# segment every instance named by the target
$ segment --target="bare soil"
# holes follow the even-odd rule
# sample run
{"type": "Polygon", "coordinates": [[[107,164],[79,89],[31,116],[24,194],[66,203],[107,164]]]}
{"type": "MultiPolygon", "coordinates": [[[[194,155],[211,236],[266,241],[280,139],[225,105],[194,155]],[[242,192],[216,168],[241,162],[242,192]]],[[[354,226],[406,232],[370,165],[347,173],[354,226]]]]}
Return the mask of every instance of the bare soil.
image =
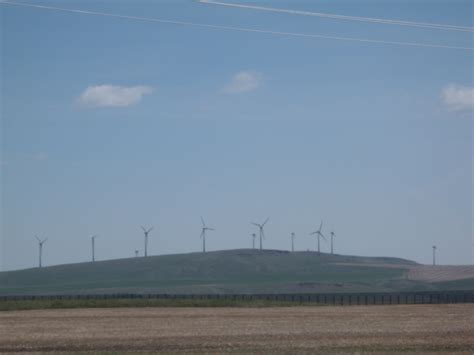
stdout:
{"type": "MultiPolygon", "coordinates": [[[[410,280],[430,282],[437,282],[450,281],[474,278],[474,265],[439,265],[435,266],[427,265],[394,264],[385,264],[381,263],[379,264],[364,264],[363,267],[377,267],[397,269],[404,269],[408,270],[408,277],[410,280]]],[[[357,266],[361,266],[361,264],[353,263],[333,263],[334,265],[357,266]]]]}
{"type": "Polygon", "coordinates": [[[474,353],[474,305],[466,304],[442,305],[359,306],[337,307],[226,308],[145,308],[46,310],[0,312],[0,352],[69,352],[73,351],[88,352],[115,352],[207,353],[220,354],[224,352],[270,354],[332,353],[437,352],[468,354],[474,353]]]}
{"type": "Polygon", "coordinates": [[[470,278],[474,278],[474,266],[470,265],[436,266],[430,266],[425,265],[419,266],[411,267],[408,275],[409,279],[413,280],[417,280],[431,282],[437,282],[458,280],[470,278]]]}

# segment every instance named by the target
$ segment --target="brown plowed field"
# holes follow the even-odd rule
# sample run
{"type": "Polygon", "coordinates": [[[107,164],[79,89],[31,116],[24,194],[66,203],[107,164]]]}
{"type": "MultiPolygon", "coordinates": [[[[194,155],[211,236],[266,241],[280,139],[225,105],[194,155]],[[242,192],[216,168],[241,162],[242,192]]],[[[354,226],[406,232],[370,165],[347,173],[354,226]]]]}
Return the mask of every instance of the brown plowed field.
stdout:
{"type": "Polygon", "coordinates": [[[211,353],[220,354],[226,352],[270,354],[277,353],[311,353],[386,352],[395,351],[428,353],[440,351],[471,354],[474,350],[474,305],[464,304],[445,305],[356,306],[344,307],[292,307],[270,308],[145,308],[46,310],[0,312],[0,352],[19,351],[35,352],[40,351],[123,352],[211,353]]]}

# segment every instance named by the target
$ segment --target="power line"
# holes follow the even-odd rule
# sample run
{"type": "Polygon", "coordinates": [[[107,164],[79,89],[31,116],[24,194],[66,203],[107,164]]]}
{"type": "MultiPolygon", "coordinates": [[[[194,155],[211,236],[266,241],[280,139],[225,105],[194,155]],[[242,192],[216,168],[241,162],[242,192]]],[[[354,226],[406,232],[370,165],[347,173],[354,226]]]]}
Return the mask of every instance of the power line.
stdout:
{"type": "Polygon", "coordinates": [[[370,23],[402,26],[433,29],[452,31],[474,32],[474,27],[431,23],[417,22],[411,21],[364,17],[351,16],[328,13],[303,11],[297,10],[250,5],[239,4],[224,2],[209,0],[198,0],[199,3],[204,4],[225,6],[234,8],[249,9],[262,11],[284,13],[296,15],[310,16],[340,20],[364,22],[370,23]]]}
{"type": "Polygon", "coordinates": [[[290,32],[275,31],[243,27],[226,26],[182,21],[156,18],[133,16],[108,13],[66,8],[6,1],[0,0],[0,5],[10,5],[27,7],[48,10],[89,15],[101,16],[125,19],[137,21],[154,22],[159,23],[198,27],[219,30],[266,34],[287,37],[312,38],[367,43],[392,45],[431,48],[450,49],[474,51],[474,47],[454,46],[438,44],[433,44],[414,42],[405,42],[349,37],[314,34],[309,34],[290,32]]]}

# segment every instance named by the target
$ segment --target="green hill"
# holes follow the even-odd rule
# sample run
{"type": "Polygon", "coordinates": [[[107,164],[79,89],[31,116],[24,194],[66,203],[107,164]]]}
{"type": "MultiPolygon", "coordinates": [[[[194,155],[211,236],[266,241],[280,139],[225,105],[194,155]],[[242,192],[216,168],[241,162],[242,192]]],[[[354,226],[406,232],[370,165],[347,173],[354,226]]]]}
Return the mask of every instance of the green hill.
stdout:
{"type": "Polygon", "coordinates": [[[0,294],[46,294],[136,292],[147,293],[284,293],[319,292],[356,292],[436,289],[436,285],[425,282],[408,280],[408,270],[418,264],[408,260],[393,258],[378,258],[320,254],[313,252],[299,252],[291,253],[286,251],[241,249],[224,251],[156,256],[62,265],[5,272],[0,273],[0,294]]]}

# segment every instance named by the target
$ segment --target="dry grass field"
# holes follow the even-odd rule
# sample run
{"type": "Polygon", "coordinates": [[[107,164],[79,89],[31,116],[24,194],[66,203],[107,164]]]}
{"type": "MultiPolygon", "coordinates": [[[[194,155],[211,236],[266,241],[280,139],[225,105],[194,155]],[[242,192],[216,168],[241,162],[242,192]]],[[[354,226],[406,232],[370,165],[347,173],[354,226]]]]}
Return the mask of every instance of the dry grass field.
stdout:
{"type": "Polygon", "coordinates": [[[0,352],[41,352],[45,351],[116,352],[210,353],[219,354],[226,352],[245,353],[319,353],[384,352],[439,352],[472,354],[474,350],[474,305],[466,304],[444,305],[357,306],[345,307],[287,307],[255,308],[130,308],[108,309],[76,309],[17,311],[0,312],[0,352]]]}

